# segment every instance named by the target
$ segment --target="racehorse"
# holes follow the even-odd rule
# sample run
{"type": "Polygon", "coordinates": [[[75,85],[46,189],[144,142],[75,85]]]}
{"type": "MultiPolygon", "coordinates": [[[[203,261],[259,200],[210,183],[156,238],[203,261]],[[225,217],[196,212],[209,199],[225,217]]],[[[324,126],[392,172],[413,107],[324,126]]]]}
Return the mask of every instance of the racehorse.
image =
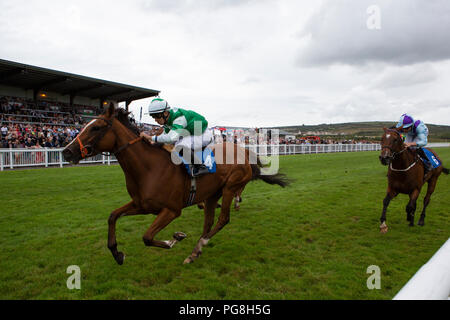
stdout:
{"type": "MultiPolygon", "coordinates": [[[[394,128],[388,129],[384,128],[384,132],[381,142],[381,152],[379,159],[383,165],[389,165],[387,176],[388,178],[388,184],[386,196],[383,201],[383,209],[380,221],[381,222],[380,229],[380,233],[385,233],[389,230],[386,224],[386,213],[389,202],[400,193],[409,195],[410,200],[406,208],[406,218],[410,226],[414,226],[414,216],[416,208],[416,201],[425,182],[428,183],[427,193],[424,199],[423,209],[417,225],[424,226],[426,209],[430,202],[430,198],[435,189],[437,181],[441,173],[449,174],[449,170],[442,165],[432,170],[424,178],[424,164],[420,159],[416,151],[405,147],[401,134],[394,128]]],[[[440,162],[442,163],[437,155],[433,150],[429,149],[440,162]]]]}
{"type": "Polygon", "coordinates": [[[248,150],[243,150],[246,162],[237,162],[237,145],[226,143],[213,146],[214,152],[223,151],[224,156],[229,148],[234,148],[234,164],[217,164],[216,172],[197,177],[197,190],[192,202],[187,200],[191,198],[191,179],[182,165],[177,165],[172,162],[170,153],[159,145],[151,144],[139,137],[139,129],[130,121],[128,112],[122,109],[116,109],[112,103],[103,114],[95,118],[85,126],[74,140],[63,151],[63,155],[67,162],[77,163],[84,158],[91,157],[103,152],[110,152],[115,155],[125,175],[127,190],[132,200],[126,204],[112,212],[108,220],[108,247],[119,266],[123,264],[125,255],[117,250],[116,231],[116,223],[119,217],[143,214],[156,214],[155,219],[143,237],[144,245],[169,249],[187,236],[183,233],[175,232],[172,240],[164,241],[156,240],[155,236],[172,221],[180,216],[183,208],[201,201],[205,201],[203,232],[192,252],[183,262],[189,264],[199,257],[203,248],[213,236],[225,226],[230,221],[230,205],[235,194],[251,180],[260,179],[270,184],[275,184],[285,187],[289,182],[283,174],[278,173],[271,175],[262,175],[260,163],[250,165],[248,150]],[[220,214],[217,222],[213,228],[216,204],[222,196],[222,204],[220,214]]]}

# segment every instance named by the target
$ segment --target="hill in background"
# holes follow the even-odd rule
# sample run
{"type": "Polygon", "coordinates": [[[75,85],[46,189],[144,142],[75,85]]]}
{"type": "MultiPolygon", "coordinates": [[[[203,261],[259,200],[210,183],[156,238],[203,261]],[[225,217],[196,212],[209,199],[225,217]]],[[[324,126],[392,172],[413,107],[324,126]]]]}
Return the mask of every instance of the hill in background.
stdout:
{"type": "MultiPolygon", "coordinates": [[[[319,136],[323,139],[332,139],[336,140],[349,139],[377,140],[381,139],[384,127],[388,128],[396,124],[396,122],[355,122],[351,123],[328,124],[310,125],[287,126],[279,127],[273,127],[275,128],[289,133],[298,137],[303,136],[312,135],[319,136]]],[[[450,126],[426,124],[429,130],[429,141],[436,142],[450,142],[450,126]]]]}

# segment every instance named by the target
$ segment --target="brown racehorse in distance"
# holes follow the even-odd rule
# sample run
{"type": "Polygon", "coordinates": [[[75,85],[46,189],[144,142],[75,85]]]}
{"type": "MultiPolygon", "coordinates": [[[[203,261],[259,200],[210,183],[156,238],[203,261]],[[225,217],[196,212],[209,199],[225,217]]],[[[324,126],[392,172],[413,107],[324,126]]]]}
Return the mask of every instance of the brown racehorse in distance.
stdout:
{"type": "MultiPolygon", "coordinates": [[[[240,209],[240,202],[242,202],[242,193],[244,189],[244,186],[242,189],[237,192],[234,198],[234,209],[235,211],[239,211],[240,209]]],[[[203,201],[197,204],[198,208],[203,210],[205,206],[205,204],[203,201]]],[[[220,208],[220,204],[217,204],[217,208],[220,208]]]]}
{"type": "MultiPolygon", "coordinates": [[[[111,104],[104,114],[97,117],[85,126],[74,141],[63,150],[64,159],[77,164],[82,158],[90,157],[103,152],[109,152],[114,153],[125,175],[127,190],[132,200],[128,203],[112,212],[109,217],[108,246],[117,263],[121,265],[124,260],[124,254],[117,250],[116,233],[116,222],[119,217],[143,214],[153,214],[157,215],[155,219],[143,237],[145,245],[170,249],[179,241],[183,240],[186,235],[180,232],[175,233],[173,239],[168,241],[155,240],[155,235],[181,214],[183,208],[187,206],[191,185],[191,179],[182,165],[177,165],[172,162],[170,153],[165,150],[159,145],[151,145],[139,137],[139,129],[129,121],[128,112],[122,109],[117,109],[111,104]]],[[[234,164],[217,164],[216,172],[202,176],[197,177],[197,192],[192,204],[205,200],[204,221],[203,232],[191,255],[183,263],[190,263],[199,257],[202,252],[202,247],[219,231],[230,221],[230,205],[235,194],[251,180],[260,179],[270,184],[277,184],[284,187],[289,183],[282,174],[262,175],[260,164],[250,164],[248,149],[240,153],[245,155],[245,162],[236,161],[237,155],[236,144],[221,144],[213,146],[215,154],[222,149],[224,157],[227,149],[234,148],[234,164]],[[221,211],[217,222],[213,228],[216,204],[222,196],[221,211]]]]}
{"type": "MultiPolygon", "coordinates": [[[[449,170],[442,165],[427,174],[426,181],[424,178],[424,165],[415,151],[405,147],[401,134],[397,130],[384,128],[384,132],[381,142],[381,154],[379,158],[383,165],[389,165],[388,174],[388,183],[387,194],[383,201],[383,209],[380,221],[381,222],[380,229],[381,233],[386,233],[388,229],[386,222],[386,212],[390,201],[400,193],[409,195],[410,200],[406,208],[407,218],[409,222],[409,226],[414,226],[414,215],[416,208],[416,202],[419,196],[421,189],[425,182],[429,182],[426,195],[424,199],[423,209],[419,220],[418,225],[424,226],[426,208],[430,202],[430,198],[435,189],[437,181],[441,173],[449,174],[449,170]]],[[[436,158],[440,160],[436,153],[430,149],[436,158]]]]}

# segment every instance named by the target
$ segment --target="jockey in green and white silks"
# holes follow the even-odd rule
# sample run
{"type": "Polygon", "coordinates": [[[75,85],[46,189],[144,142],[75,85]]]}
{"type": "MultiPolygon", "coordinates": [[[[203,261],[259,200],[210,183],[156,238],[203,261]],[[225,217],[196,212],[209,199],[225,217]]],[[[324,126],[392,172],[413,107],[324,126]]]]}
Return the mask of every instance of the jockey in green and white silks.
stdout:
{"type": "MultiPolygon", "coordinates": [[[[159,135],[152,136],[151,140],[156,143],[174,144],[177,152],[183,149],[184,153],[193,150],[200,150],[213,142],[213,133],[208,127],[208,122],[203,116],[193,111],[180,108],[171,108],[167,101],[157,98],[152,100],[147,111],[155,120],[159,124],[163,126],[164,132],[159,135]]],[[[201,164],[197,165],[193,158],[183,157],[187,163],[194,164],[193,171],[195,175],[201,174],[200,172],[208,169],[201,164]]]]}

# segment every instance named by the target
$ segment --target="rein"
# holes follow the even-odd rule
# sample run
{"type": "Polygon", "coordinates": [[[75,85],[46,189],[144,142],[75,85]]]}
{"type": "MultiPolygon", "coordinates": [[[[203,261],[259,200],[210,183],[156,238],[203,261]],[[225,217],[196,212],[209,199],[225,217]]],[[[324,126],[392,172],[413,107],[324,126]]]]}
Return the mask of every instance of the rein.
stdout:
{"type": "MultiPolygon", "coordinates": [[[[395,172],[404,172],[408,171],[413,167],[415,166],[419,159],[416,159],[416,161],[410,165],[410,166],[405,169],[397,169],[393,168],[392,163],[391,161],[390,165],[390,169],[395,172]]],[[[383,146],[382,145],[382,149],[386,148],[390,150],[392,153],[392,160],[396,158],[396,156],[397,156],[404,152],[408,148],[405,148],[398,152],[394,151],[390,146],[385,146],[387,145],[383,146]]]]}
{"type": "Polygon", "coordinates": [[[132,140],[128,142],[119,148],[116,151],[112,152],[116,155],[128,147],[142,140],[143,138],[144,137],[139,137],[137,138],[132,140]]]}
{"type": "Polygon", "coordinates": [[[387,145],[383,146],[382,145],[382,149],[386,149],[385,148],[389,149],[392,153],[392,159],[395,159],[396,156],[401,154],[402,153],[406,150],[408,149],[406,148],[405,148],[398,152],[394,151],[390,146],[385,146],[387,145]]]}

